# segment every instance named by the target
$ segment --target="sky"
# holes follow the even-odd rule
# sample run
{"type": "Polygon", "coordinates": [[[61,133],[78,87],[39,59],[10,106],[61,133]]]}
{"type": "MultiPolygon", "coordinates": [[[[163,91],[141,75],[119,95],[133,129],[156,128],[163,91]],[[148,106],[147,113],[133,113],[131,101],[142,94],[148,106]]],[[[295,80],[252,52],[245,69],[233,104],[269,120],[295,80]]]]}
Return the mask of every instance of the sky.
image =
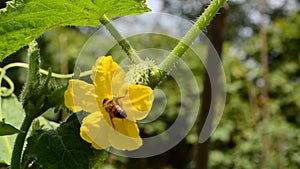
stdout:
{"type": "Polygon", "coordinates": [[[152,8],[152,12],[160,12],[162,4],[163,3],[159,0],[146,0],[146,3],[151,10],[152,8]]]}
{"type": "MultiPolygon", "coordinates": [[[[287,10],[295,10],[299,7],[296,1],[297,0],[276,0],[274,1],[266,1],[271,8],[279,8],[283,5],[285,4],[285,8],[287,8],[287,10]]],[[[146,0],[146,3],[150,9],[152,9],[153,12],[160,12],[162,7],[162,1],[158,0],[146,0]]],[[[243,3],[246,1],[244,0],[230,0],[228,1],[234,2],[234,1],[239,3],[243,3]]]]}

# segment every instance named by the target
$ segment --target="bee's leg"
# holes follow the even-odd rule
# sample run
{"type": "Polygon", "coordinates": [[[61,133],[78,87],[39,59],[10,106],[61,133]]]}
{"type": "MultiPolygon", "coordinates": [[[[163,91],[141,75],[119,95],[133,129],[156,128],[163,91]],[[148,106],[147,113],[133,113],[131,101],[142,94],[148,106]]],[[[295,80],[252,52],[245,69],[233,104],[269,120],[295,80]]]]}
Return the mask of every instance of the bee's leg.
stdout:
{"type": "Polygon", "coordinates": [[[124,95],[124,96],[117,97],[113,97],[113,100],[119,105],[120,105],[119,100],[120,99],[125,98],[126,94],[127,96],[128,91],[127,89],[124,95]]]}
{"type": "Polygon", "coordinates": [[[112,125],[114,129],[116,129],[112,119],[113,118],[110,114],[110,120],[112,125]]]}
{"type": "Polygon", "coordinates": [[[127,95],[128,91],[128,89],[127,89],[123,97],[125,97],[127,95]]]}
{"type": "Polygon", "coordinates": [[[127,89],[124,95],[125,96],[113,97],[113,98],[117,103],[119,99],[123,98],[127,95],[128,91],[127,89]]]}

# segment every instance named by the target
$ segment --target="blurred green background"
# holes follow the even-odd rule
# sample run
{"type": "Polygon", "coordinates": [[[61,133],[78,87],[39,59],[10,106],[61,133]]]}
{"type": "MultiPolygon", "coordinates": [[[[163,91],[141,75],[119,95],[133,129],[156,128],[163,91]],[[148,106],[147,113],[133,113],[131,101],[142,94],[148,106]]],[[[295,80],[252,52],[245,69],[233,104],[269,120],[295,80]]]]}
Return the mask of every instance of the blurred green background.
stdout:
{"type": "MultiPolygon", "coordinates": [[[[299,0],[282,0],[266,2],[264,18],[266,33],[268,68],[267,74],[263,72],[260,56],[261,51],[260,18],[258,1],[244,0],[228,1],[229,7],[226,22],[226,38],[223,44],[222,58],[227,82],[227,98],[224,113],[218,126],[211,139],[208,163],[210,169],[245,169],[262,168],[295,169],[300,168],[300,61],[300,21],[299,0]],[[265,74],[268,79],[268,100],[263,100],[262,89],[265,82],[263,78],[265,74]],[[268,117],[264,116],[266,112],[263,108],[267,104],[268,117]],[[267,152],[267,158],[263,157],[267,152]]],[[[46,69],[50,66],[55,73],[72,73],[78,55],[86,41],[98,28],[67,27],[54,29],[41,36],[38,40],[41,49],[42,61],[42,68],[46,69]]],[[[106,169],[115,169],[138,168],[153,169],[157,168],[166,169],[191,169],[195,167],[196,145],[198,141],[199,133],[196,124],[187,137],[172,149],[160,155],[142,159],[126,158],[110,154],[104,167],[106,169]]],[[[153,136],[166,130],[176,119],[180,104],[179,91],[175,91],[169,87],[174,81],[170,77],[160,87],[167,95],[168,102],[164,111],[158,119],[148,124],[141,124],[141,136],[153,136]]],[[[202,1],[192,0],[162,0],[157,2],[148,2],[154,11],[166,12],[193,21],[200,15],[205,6],[202,1]]],[[[160,36],[150,36],[147,41],[143,36],[136,36],[129,39],[133,46],[138,50],[146,46],[156,48],[171,49],[176,45],[177,40],[160,36]]],[[[18,96],[22,90],[27,72],[20,68],[13,68],[6,73],[12,78],[16,86],[15,94],[18,96]]],[[[200,64],[195,65],[193,60],[185,60],[196,76],[197,81],[201,90],[203,89],[204,73],[204,66],[200,64]]],[[[18,61],[26,62],[26,46],[15,53],[13,57],[8,57],[2,62],[1,66],[18,61]]],[[[108,54],[117,55],[124,55],[117,46],[110,50],[108,54]]],[[[206,53],[205,46],[199,44],[196,48],[202,49],[204,57],[206,53]]],[[[59,121],[62,117],[49,115],[54,120],[59,121]]],[[[92,61],[87,60],[87,65],[93,65],[92,61]]],[[[180,29],[175,26],[174,29],[180,29]]]]}

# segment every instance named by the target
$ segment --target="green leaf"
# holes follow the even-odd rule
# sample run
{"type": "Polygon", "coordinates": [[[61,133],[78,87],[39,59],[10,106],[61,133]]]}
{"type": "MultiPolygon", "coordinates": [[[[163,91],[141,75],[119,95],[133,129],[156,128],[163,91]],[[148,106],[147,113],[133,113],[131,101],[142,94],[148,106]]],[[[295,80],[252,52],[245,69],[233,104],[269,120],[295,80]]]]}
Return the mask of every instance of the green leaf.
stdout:
{"type": "MultiPolygon", "coordinates": [[[[40,116],[37,118],[42,126],[44,127],[42,128],[49,129],[56,129],[59,125],[60,124],[52,121],[51,121],[44,117],[45,112],[42,116],[40,116]]],[[[53,110],[53,108],[49,109],[52,110],[53,110]]],[[[57,112],[56,114],[58,114],[57,112]]]]}
{"type": "MultiPolygon", "coordinates": [[[[17,98],[14,94],[10,96],[2,98],[2,118],[4,118],[6,123],[8,123],[16,127],[16,128],[20,128],[20,127],[25,116],[25,113],[20,102],[19,102],[17,98]]],[[[0,161],[3,161],[8,164],[10,163],[11,153],[14,143],[16,136],[17,135],[10,135],[8,136],[4,136],[0,137],[0,161]]]]}
{"type": "Polygon", "coordinates": [[[11,125],[4,122],[1,122],[0,120],[0,136],[9,135],[10,135],[22,132],[22,131],[18,129],[11,125]]]}
{"type": "Polygon", "coordinates": [[[69,169],[87,169],[91,168],[96,164],[102,163],[107,157],[107,152],[103,150],[96,150],[92,148],[91,144],[86,142],[82,140],[79,134],[80,124],[76,114],[72,114],[67,120],[67,121],[63,123],[56,130],[42,131],[44,130],[35,131],[32,136],[27,139],[27,146],[24,153],[22,165],[26,168],[29,164],[38,168],[42,166],[45,169],[58,169],[62,168],[69,169]]]}
{"type": "Polygon", "coordinates": [[[6,8],[0,10],[0,42],[1,40],[0,49],[0,60],[16,51],[41,35],[48,30],[58,26],[96,26],[100,24],[99,19],[105,14],[107,17],[112,18],[118,16],[122,16],[146,12],[150,10],[146,5],[144,0],[70,0],[25,0],[21,1],[15,0],[7,4],[6,8]]]}

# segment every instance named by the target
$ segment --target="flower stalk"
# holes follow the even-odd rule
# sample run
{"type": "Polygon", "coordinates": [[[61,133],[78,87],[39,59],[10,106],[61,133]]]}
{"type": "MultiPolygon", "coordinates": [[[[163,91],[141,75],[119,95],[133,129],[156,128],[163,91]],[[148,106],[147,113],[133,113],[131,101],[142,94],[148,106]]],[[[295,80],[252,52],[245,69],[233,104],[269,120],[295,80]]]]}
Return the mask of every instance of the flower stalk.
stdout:
{"type": "MultiPolygon", "coordinates": [[[[167,57],[159,66],[159,70],[163,72],[167,72],[172,68],[177,59],[183,56],[183,55],[189,47],[193,42],[200,34],[210,22],[217,13],[219,10],[223,5],[226,0],[212,0],[211,3],[205,10],[192,27],[176,46],[167,57]]],[[[165,77],[160,77],[160,79],[164,78],[165,77]]]]}
{"type": "Polygon", "coordinates": [[[107,17],[106,15],[102,15],[104,16],[100,19],[101,25],[102,23],[105,27],[115,39],[121,47],[123,50],[129,57],[134,64],[137,64],[141,62],[141,60],[137,53],[136,52],[132,47],[128,41],[122,36],[110,21],[107,17]]]}

